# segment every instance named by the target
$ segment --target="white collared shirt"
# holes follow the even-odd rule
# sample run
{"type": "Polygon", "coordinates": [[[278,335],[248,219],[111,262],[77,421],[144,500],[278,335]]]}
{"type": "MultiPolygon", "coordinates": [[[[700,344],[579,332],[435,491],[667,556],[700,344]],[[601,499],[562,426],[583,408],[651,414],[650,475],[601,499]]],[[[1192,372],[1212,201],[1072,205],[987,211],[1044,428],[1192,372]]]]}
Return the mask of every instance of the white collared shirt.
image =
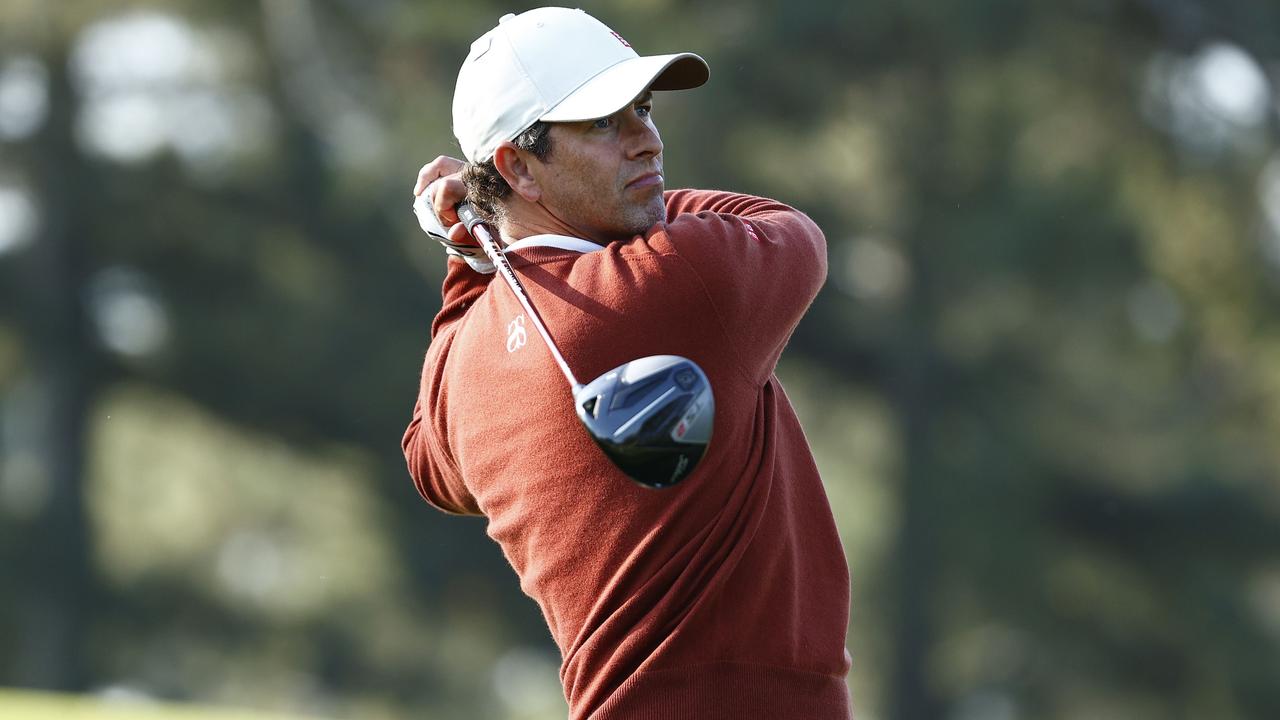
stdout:
{"type": "Polygon", "coordinates": [[[536,247],[550,247],[582,253],[588,253],[603,249],[601,245],[579,238],[553,234],[540,234],[527,237],[510,244],[504,249],[509,252],[536,247]]]}

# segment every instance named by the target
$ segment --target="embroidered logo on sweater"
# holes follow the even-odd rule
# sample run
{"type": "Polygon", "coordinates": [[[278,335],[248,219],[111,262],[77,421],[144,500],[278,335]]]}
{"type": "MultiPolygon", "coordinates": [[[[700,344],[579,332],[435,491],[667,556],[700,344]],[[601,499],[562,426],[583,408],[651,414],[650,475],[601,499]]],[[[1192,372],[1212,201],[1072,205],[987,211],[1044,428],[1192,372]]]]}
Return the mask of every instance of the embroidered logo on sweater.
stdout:
{"type": "Polygon", "coordinates": [[[524,325],[524,319],[523,315],[518,315],[515,319],[510,322],[507,327],[507,352],[512,353],[524,346],[527,340],[527,335],[524,325]]]}

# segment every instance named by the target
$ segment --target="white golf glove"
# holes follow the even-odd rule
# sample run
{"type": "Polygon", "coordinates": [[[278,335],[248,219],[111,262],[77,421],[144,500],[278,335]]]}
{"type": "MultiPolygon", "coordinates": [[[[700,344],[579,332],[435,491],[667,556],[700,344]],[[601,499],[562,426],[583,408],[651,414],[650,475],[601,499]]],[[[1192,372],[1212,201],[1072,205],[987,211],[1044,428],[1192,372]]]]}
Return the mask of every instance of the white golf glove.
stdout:
{"type": "Polygon", "coordinates": [[[462,258],[474,271],[484,274],[493,274],[497,269],[486,255],[481,247],[475,244],[460,244],[452,242],[448,237],[448,231],[440,222],[431,205],[431,194],[429,188],[416,197],[413,204],[413,209],[420,226],[426,234],[440,243],[445,249],[447,255],[462,258]]]}

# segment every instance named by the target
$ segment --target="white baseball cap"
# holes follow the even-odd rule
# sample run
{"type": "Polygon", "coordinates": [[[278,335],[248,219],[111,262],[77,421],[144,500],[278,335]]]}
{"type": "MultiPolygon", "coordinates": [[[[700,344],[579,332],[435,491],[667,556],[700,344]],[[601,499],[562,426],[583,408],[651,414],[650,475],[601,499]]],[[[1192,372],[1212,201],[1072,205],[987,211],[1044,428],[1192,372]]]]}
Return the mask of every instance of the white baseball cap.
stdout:
{"type": "Polygon", "coordinates": [[[623,37],[583,11],[556,7],[545,7],[502,17],[498,25],[475,41],[460,70],[453,100],[453,130],[467,159],[473,162],[489,161],[500,142],[512,140],[539,120],[553,122],[592,120],[614,114],[647,89],[674,90],[694,88],[705,83],[710,73],[706,62],[696,54],[685,53],[640,57],[623,37]]]}

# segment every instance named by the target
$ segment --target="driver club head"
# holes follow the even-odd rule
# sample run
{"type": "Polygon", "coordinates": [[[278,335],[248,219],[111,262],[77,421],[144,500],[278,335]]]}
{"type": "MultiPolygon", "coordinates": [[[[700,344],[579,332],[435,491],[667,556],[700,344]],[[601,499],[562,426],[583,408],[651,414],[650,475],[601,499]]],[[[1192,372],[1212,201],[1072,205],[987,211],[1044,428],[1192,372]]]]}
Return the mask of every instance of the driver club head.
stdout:
{"type": "Polygon", "coordinates": [[[634,481],[649,488],[669,487],[683,480],[696,466],[703,456],[711,437],[714,415],[714,400],[709,380],[697,364],[683,356],[659,355],[636,359],[615,368],[573,391],[578,416],[594,440],[615,465],[634,481]]]}

